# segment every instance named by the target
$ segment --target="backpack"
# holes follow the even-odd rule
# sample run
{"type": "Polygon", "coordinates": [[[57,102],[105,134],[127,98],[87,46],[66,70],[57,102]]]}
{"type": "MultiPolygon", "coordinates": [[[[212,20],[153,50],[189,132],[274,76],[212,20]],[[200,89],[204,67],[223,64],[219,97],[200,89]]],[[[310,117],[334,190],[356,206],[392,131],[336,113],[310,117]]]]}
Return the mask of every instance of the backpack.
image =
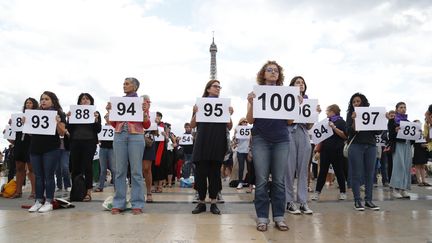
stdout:
{"type": "Polygon", "coordinates": [[[80,174],[73,178],[71,191],[70,194],[70,201],[83,201],[84,197],[85,197],[87,192],[85,182],[85,180],[82,174],[80,174]]]}

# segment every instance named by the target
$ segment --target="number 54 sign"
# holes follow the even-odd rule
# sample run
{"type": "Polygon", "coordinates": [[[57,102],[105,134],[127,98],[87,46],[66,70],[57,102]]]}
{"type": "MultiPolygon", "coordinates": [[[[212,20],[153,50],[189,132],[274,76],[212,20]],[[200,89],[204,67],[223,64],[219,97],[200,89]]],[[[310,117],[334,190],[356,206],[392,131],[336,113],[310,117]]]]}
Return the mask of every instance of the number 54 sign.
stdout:
{"type": "Polygon", "coordinates": [[[229,106],[230,106],[230,98],[197,98],[196,104],[198,109],[196,115],[196,122],[205,122],[224,123],[228,123],[230,120],[229,106]]]}

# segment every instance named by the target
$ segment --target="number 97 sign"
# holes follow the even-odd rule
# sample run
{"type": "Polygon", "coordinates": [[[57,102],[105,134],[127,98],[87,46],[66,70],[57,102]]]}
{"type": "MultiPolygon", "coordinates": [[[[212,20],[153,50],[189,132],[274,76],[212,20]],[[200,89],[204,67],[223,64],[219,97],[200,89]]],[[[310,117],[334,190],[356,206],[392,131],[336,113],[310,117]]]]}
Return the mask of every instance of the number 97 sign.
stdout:
{"type": "Polygon", "coordinates": [[[228,123],[230,120],[229,105],[230,107],[230,99],[226,98],[197,98],[196,105],[198,109],[196,116],[196,122],[205,122],[224,123],[228,123]]]}
{"type": "Polygon", "coordinates": [[[385,116],[386,111],[384,107],[355,107],[356,116],[355,121],[355,125],[356,131],[366,131],[370,130],[374,131],[383,130],[387,130],[387,120],[385,116]]]}

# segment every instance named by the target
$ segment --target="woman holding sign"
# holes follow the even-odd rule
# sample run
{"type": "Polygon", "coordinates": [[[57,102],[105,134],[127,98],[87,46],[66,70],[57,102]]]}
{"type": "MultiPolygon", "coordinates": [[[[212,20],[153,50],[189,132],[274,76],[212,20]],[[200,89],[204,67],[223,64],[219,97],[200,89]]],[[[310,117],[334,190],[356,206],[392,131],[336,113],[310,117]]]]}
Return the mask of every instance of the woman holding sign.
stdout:
{"type": "MultiPolygon", "coordinates": [[[[253,111],[253,101],[256,96],[254,92],[248,93],[247,121],[253,125],[252,132],[252,151],[254,162],[256,182],[255,183],[256,187],[254,203],[257,216],[257,224],[256,229],[259,231],[267,231],[269,220],[269,214],[270,200],[272,204],[272,213],[276,228],[282,231],[286,231],[289,229],[285,221],[284,216],[286,199],[285,194],[285,183],[284,178],[287,166],[286,160],[288,156],[288,131],[287,129],[288,121],[280,119],[272,119],[254,118],[253,111]],[[271,173],[272,179],[271,184],[269,184],[269,177],[271,173]]],[[[274,61],[269,61],[262,66],[257,75],[257,81],[258,85],[282,86],[284,81],[283,68],[274,61]]]]}
{"type": "MultiPolygon", "coordinates": [[[[83,200],[85,202],[91,201],[91,193],[93,185],[93,174],[92,163],[98,141],[98,134],[101,130],[101,121],[99,112],[95,111],[94,114],[94,122],[85,124],[80,123],[72,124],[69,122],[71,113],[68,113],[67,135],[69,135],[70,143],[70,155],[72,167],[72,177],[74,182],[76,176],[84,175],[87,192],[83,200]]],[[[77,105],[89,105],[94,106],[94,99],[89,93],[81,93],[78,98],[77,105]]],[[[71,115],[77,116],[80,113],[86,114],[84,108],[82,112],[78,108],[76,114],[71,115]]],[[[72,190],[74,190],[74,185],[72,185],[72,190]]]]}
{"type": "MultiPolygon", "coordinates": [[[[53,210],[53,205],[51,204],[54,198],[55,182],[53,177],[60,159],[60,136],[64,136],[65,132],[65,126],[66,120],[58,99],[56,95],[49,91],[45,91],[40,98],[40,110],[47,111],[49,110],[58,112],[55,121],[55,135],[45,135],[33,134],[32,137],[30,147],[30,158],[34,173],[35,173],[36,191],[35,203],[29,210],[29,212],[48,212],[53,210]]],[[[33,127],[47,128],[51,126],[48,122],[47,116],[33,116],[31,120],[25,121],[31,123],[33,127]]]]}
{"type": "Polygon", "coordinates": [[[408,121],[408,116],[406,113],[406,105],[403,101],[396,104],[396,114],[395,118],[388,121],[389,140],[392,151],[393,163],[392,175],[390,182],[390,186],[393,187],[393,191],[392,196],[395,198],[408,198],[410,197],[406,190],[409,190],[411,186],[411,178],[412,154],[411,144],[410,140],[403,139],[397,138],[398,131],[400,130],[400,121],[408,121]]]}
{"type": "MultiPolygon", "coordinates": [[[[24,183],[26,176],[26,164],[29,171],[28,176],[31,183],[31,193],[28,199],[34,199],[35,193],[35,180],[33,170],[30,161],[30,146],[31,136],[20,131],[16,131],[16,137],[14,141],[14,157],[16,165],[16,176],[17,188],[15,194],[9,198],[18,198],[22,197],[22,187],[24,183]]],[[[24,103],[22,111],[25,112],[26,109],[38,109],[38,102],[33,98],[27,98],[24,103]]],[[[22,123],[22,117],[18,117],[16,121],[10,121],[17,123],[22,123]]],[[[23,124],[16,124],[19,125],[23,124]]]]}
{"type": "MultiPolygon", "coordinates": [[[[199,201],[196,207],[191,213],[196,214],[206,211],[205,199],[207,192],[207,179],[209,182],[208,190],[211,201],[210,211],[214,214],[220,214],[220,211],[216,205],[217,195],[220,190],[221,170],[222,161],[228,148],[227,139],[227,128],[229,131],[232,127],[232,123],[231,118],[228,123],[204,122],[197,122],[197,116],[198,108],[195,104],[193,108],[193,115],[190,124],[192,129],[193,128],[197,127],[197,129],[193,151],[192,160],[196,164],[195,179],[195,188],[197,189],[199,196],[199,201]]],[[[218,98],[221,90],[220,82],[217,80],[210,80],[206,85],[202,97],[213,98],[218,98]]],[[[233,112],[232,107],[229,107],[229,112],[231,116],[233,112]]]]}
{"type": "MultiPolygon", "coordinates": [[[[148,118],[148,110],[150,105],[147,101],[142,103],[143,116],[141,122],[133,121],[110,121],[110,124],[115,128],[115,132],[113,144],[116,168],[115,188],[116,189],[111,212],[114,216],[126,208],[126,197],[127,191],[126,178],[128,167],[130,163],[132,184],[131,195],[132,213],[135,215],[142,214],[144,205],[144,190],[143,185],[142,162],[145,144],[144,139],[144,130],[150,126],[150,121],[148,118]]],[[[140,83],[136,78],[125,78],[123,85],[123,90],[127,97],[138,97],[137,93],[140,83]]],[[[135,107],[135,103],[131,103],[128,110],[133,111],[139,107],[135,107]]],[[[108,103],[107,108],[108,112],[111,112],[111,103],[108,103]]],[[[118,103],[117,107],[125,108],[124,103],[118,103]]],[[[124,115],[127,112],[117,112],[124,115]]]]}
{"type": "MultiPolygon", "coordinates": [[[[288,126],[289,140],[289,151],[287,165],[287,172],[285,178],[285,191],[287,204],[286,208],[290,214],[298,214],[302,213],[307,214],[312,214],[313,212],[308,206],[307,202],[308,196],[308,166],[311,155],[312,148],[308,131],[314,124],[300,123],[294,123],[288,126]],[[300,207],[299,209],[294,202],[294,189],[293,187],[295,179],[295,175],[297,175],[297,201],[300,207]]],[[[307,89],[307,86],[302,76],[296,76],[290,81],[290,86],[296,86],[300,88],[300,99],[307,99],[308,97],[305,93],[307,89]]],[[[320,110],[318,106],[316,110],[320,110]]]]}
{"type": "MultiPolygon", "coordinates": [[[[348,154],[349,169],[352,175],[351,182],[354,199],[354,209],[358,211],[362,211],[365,209],[361,202],[360,187],[363,181],[365,185],[365,207],[373,210],[377,210],[381,209],[372,202],[373,192],[372,194],[375,170],[375,166],[377,149],[375,137],[377,135],[382,131],[356,131],[356,126],[355,119],[357,115],[354,109],[356,107],[369,107],[368,99],[362,93],[354,93],[350,99],[347,112],[347,129],[349,140],[351,144],[349,147],[348,154]]],[[[370,113],[362,113],[366,115],[370,113]]]]}

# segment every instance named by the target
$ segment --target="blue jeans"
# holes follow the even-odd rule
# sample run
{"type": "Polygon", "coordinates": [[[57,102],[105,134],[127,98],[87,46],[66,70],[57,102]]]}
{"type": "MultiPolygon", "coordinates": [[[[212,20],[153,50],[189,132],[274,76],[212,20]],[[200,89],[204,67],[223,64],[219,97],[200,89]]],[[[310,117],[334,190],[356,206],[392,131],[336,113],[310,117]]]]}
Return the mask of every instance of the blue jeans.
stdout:
{"type": "Polygon", "coordinates": [[[243,183],[243,177],[245,162],[246,164],[247,153],[241,153],[237,152],[237,156],[239,169],[238,172],[239,178],[239,183],[243,183]]]}
{"type": "Polygon", "coordinates": [[[360,186],[363,181],[365,185],[365,201],[372,201],[373,193],[372,194],[373,186],[373,180],[375,172],[376,151],[377,147],[375,145],[365,144],[356,144],[352,143],[349,148],[348,155],[351,167],[352,175],[351,184],[352,182],[352,189],[355,201],[361,201],[360,192],[360,186]]]}
{"type": "Polygon", "coordinates": [[[106,179],[107,169],[111,170],[111,175],[113,179],[113,183],[115,183],[115,169],[114,150],[109,148],[100,148],[99,153],[100,170],[99,183],[99,188],[102,189],[104,188],[104,184],[106,179]]]}
{"type": "Polygon", "coordinates": [[[113,201],[113,208],[125,209],[126,203],[126,197],[127,191],[126,178],[128,170],[128,163],[130,164],[132,185],[131,192],[131,200],[132,208],[137,208],[142,209],[144,206],[144,190],[142,168],[142,160],[144,152],[144,146],[145,146],[143,134],[129,134],[125,125],[120,133],[115,133],[113,144],[115,160],[115,168],[116,173],[115,180],[115,187],[116,189],[113,201]]]}
{"type": "Polygon", "coordinates": [[[52,201],[54,197],[55,185],[54,175],[60,158],[60,149],[56,149],[42,154],[31,154],[30,157],[33,170],[35,177],[36,200],[43,203],[45,197],[47,201],[52,201]]]}
{"type": "Polygon", "coordinates": [[[62,189],[64,185],[64,189],[71,187],[71,183],[69,165],[70,151],[63,149],[59,149],[60,153],[60,163],[58,163],[56,171],[56,181],[57,187],[58,189],[62,189]]]}
{"type": "Polygon", "coordinates": [[[252,145],[253,161],[255,169],[256,185],[255,197],[254,201],[256,213],[258,218],[258,222],[269,223],[269,213],[270,199],[272,204],[272,209],[273,221],[278,222],[284,220],[285,204],[285,184],[284,177],[286,173],[288,150],[288,142],[272,143],[267,141],[258,135],[254,135],[252,141],[252,145]],[[272,174],[272,179],[271,186],[269,186],[269,175],[272,174]]]}
{"type": "Polygon", "coordinates": [[[192,158],[192,154],[184,154],[184,163],[182,167],[182,177],[185,178],[189,178],[191,174],[191,170],[193,171],[192,174],[193,176],[194,174],[194,165],[191,160],[192,158]]]}

